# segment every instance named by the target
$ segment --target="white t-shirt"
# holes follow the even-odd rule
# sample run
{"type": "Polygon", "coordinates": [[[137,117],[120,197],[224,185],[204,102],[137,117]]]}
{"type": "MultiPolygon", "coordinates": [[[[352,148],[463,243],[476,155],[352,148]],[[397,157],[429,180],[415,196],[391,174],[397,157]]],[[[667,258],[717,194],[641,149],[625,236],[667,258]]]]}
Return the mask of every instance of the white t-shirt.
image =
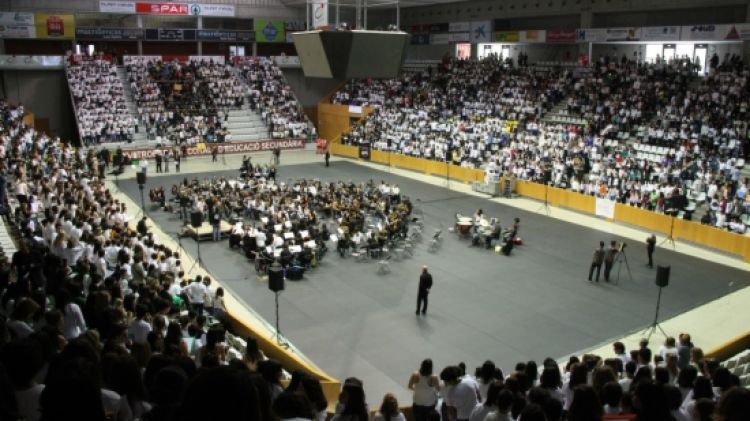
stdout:
{"type": "Polygon", "coordinates": [[[86,326],[84,318],[79,306],[74,303],[68,303],[65,308],[63,319],[63,335],[69,340],[77,337],[86,330],[86,326]]]}
{"type": "Polygon", "coordinates": [[[207,289],[202,282],[192,282],[187,286],[190,302],[196,304],[203,304],[207,293],[207,289]]]}
{"type": "Polygon", "coordinates": [[[151,325],[147,322],[141,319],[135,319],[129,329],[128,334],[132,339],[134,343],[143,344],[147,343],[147,336],[152,330],[151,325]]]}
{"type": "Polygon", "coordinates": [[[449,406],[456,408],[456,416],[457,420],[468,420],[478,401],[478,386],[475,380],[469,376],[464,376],[457,385],[456,385],[447,393],[446,400],[449,406]]]}

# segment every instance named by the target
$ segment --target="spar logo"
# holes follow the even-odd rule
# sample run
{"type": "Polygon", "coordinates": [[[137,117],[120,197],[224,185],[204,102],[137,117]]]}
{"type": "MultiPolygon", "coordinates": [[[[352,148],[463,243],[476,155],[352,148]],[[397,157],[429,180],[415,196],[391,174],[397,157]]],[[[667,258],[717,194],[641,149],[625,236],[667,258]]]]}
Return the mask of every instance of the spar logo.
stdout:
{"type": "Polygon", "coordinates": [[[191,4],[189,10],[191,15],[195,16],[199,16],[201,13],[201,6],[198,4],[191,4]]]}
{"type": "Polygon", "coordinates": [[[272,22],[268,22],[264,27],[262,31],[263,35],[264,36],[266,40],[273,40],[277,37],[278,33],[278,29],[274,26],[272,22]]]}

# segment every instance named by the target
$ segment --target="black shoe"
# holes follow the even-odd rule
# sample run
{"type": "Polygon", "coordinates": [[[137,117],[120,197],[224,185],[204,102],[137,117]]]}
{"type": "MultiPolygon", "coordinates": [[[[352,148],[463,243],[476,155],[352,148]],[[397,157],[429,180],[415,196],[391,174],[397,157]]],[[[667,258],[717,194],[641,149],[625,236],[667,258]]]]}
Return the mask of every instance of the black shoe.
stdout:
{"type": "Polygon", "coordinates": [[[418,309],[415,313],[417,315],[421,314],[420,313],[418,309]]]}
{"type": "Polygon", "coordinates": [[[422,315],[425,315],[426,313],[426,311],[422,311],[422,315]]]}

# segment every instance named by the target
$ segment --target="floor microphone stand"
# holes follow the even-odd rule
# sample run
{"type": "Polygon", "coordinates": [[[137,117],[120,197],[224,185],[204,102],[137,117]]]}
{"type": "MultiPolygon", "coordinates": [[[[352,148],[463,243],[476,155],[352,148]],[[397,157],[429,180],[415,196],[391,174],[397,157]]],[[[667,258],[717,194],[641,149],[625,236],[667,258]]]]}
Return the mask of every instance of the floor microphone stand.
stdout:
{"type": "Polygon", "coordinates": [[[187,273],[191,273],[196,266],[196,264],[199,269],[201,268],[205,268],[205,264],[202,260],[199,235],[196,228],[196,232],[197,254],[197,258],[193,263],[193,264],[190,268],[187,273]]]}
{"type": "Polygon", "coordinates": [[[668,336],[661,326],[658,322],[658,318],[660,309],[660,304],[662,292],[663,287],[659,287],[656,307],[654,319],[650,326],[645,329],[641,334],[648,332],[647,339],[650,339],[653,333],[658,329],[665,337],[668,336]]]}
{"type": "Polygon", "coordinates": [[[289,349],[289,344],[284,340],[280,331],[279,322],[279,297],[280,291],[275,291],[275,338],[278,345],[286,349],[289,349]]]}
{"type": "Polygon", "coordinates": [[[547,182],[545,182],[544,185],[544,201],[537,211],[537,212],[541,212],[543,209],[547,216],[551,215],[550,214],[550,208],[548,198],[548,190],[549,186],[547,182]]]}

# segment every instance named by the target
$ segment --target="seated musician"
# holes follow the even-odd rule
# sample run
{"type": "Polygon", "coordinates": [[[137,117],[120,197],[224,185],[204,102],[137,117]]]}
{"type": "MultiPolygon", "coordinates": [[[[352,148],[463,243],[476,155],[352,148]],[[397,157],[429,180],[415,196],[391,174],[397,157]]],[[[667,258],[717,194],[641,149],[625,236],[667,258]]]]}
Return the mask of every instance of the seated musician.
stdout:
{"type": "Polygon", "coordinates": [[[244,230],[242,226],[242,221],[238,221],[232,228],[229,239],[229,245],[230,249],[234,248],[241,245],[242,239],[244,235],[244,230]]]}
{"type": "Polygon", "coordinates": [[[305,268],[309,268],[313,258],[313,254],[312,250],[308,247],[304,247],[302,251],[299,255],[298,257],[300,265],[304,266],[305,268]]]}
{"type": "Polygon", "coordinates": [[[282,267],[287,268],[292,262],[293,257],[292,254],[289,249],[287,245],[283,246],[283,247],[279,257],[280,263],[282,267]]]}
{"type": "Polygon", "coordinates": [[[499,240],[502,232],[501,224],[497,221],[492,224],[490,234],[485,236],[485,245],[488,250],[492,247],[492,240],[499,240]]]}
{"type": "Polygon", "coordinates": [[[351,246],[351,240],[348,233],[341,238],[339,238],[339,240],[337,244],[337,249],[341,257],[344,257],[346,253],[351,246]]]}
{"type": "Polygon", "coordinates": [[[367,245],[368,254],[373,257],[377,255],[380,248],[377,240],[373,233],[368,240],[367,245]]]}
{"type": "Polygon", "coordinates": [[[484,216],[483,211],[480,207],[475,213],[473,217],[474,227],[475,232],[481,224],[481,222],[484,216]]]}

